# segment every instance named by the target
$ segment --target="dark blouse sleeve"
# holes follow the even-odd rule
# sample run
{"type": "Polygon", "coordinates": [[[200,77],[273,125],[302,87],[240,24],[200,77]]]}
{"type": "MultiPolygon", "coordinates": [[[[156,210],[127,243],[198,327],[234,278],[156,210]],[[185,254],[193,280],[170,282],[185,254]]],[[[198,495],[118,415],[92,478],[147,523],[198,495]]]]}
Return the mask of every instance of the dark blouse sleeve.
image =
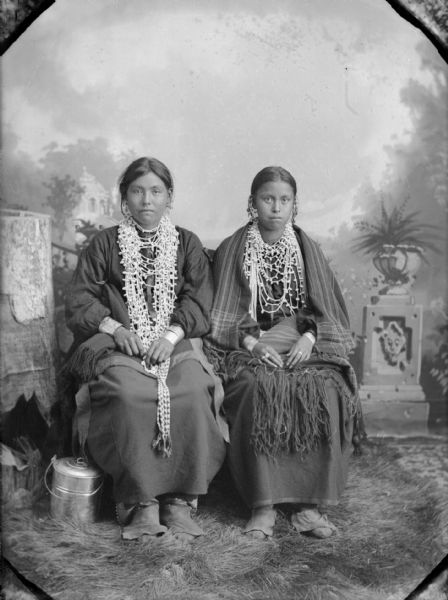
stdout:
{"type": "Polygon", "coordinates": [[[111,311],[102,301],[102,294],[108,271],[105,243],[103,239],[97,236],[86,249],[81,252],[75,272],[68,290],[66,306],[67,325],[77,337],[86,339],[98,332],[99,325],[103,318],[110,315],[111,311]]]}
{"type": "Polygon", "coordinates": [[[249,313],[246,313],[243,318],[239,321],[238,326],[238,336],[240,347],[243,347],[243,342],[246,336],[250,335],[258,339],[260,335],[260,327],[257,321],[254,320],[249,313]]]}
{"type": "Polygon", "coordinates": [[[307,332],[311,332],[316,338],[317,335],[317,327],[314,315],[311,310],[305,309],[299,309],[296,320],[298,332],[302,335],[307,332]]]}
{"type": "Polygon", "coordinates": [[[191,232],[181,229],[180,233],[183,256],[182,276],[182,285],[177,294],[177,299],[171,320],[172,324],[180,325],[184,331],[186,338],[201,337],[208,333],[210,326],[210,313],[213,297],[213,287],[210,260],[198,237],[191,232]]]}

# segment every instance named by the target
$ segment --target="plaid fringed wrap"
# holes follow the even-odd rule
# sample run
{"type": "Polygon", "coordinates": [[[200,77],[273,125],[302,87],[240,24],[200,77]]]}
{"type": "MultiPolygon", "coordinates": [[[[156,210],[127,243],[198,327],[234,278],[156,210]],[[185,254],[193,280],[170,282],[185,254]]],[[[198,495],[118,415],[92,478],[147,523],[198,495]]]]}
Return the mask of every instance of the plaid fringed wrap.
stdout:
{"type": "MultiPolygon", "coordinates": [[[[243,263],[247,226],[238,230],[221,244],[214,255],[213,266],[215,289],[215,299],[211,313],[212,325],[208,340],[210,346],[228,350],[239,349],[239,332],[241,322],[246,319],[251,299],[249,284],[245,275],[243,263]]],[[[312,309],[317,325],[317,346],[321,353],[346,357],[354,345],[349,323],[349,319],[344,300],[338,283],[319,245],[297,227],[293,227],[301,243],[305,268],[305,273],[309,304],[312,309]]]]}
{"type": "Polygon", "coordinates": [[[244,274],[243,262],[247,225],[224,241],[217,250],[214,257],[215,301],[211,313],[212,327],[205,346],[208,357],[224,381],[235,378],[243,368],[253,369],[256,381],[254,392],[254,418],[251,439],[256,451],[273,456],[284,450],[301,452],[309,450],[323,439],[329,439],[330,434],[325,381],[331,380],[338,390],[343,402],[345,417],[354,419],[354,441],[355,447],[363,435],[361,410],[355,373],[348,359],[348,353],[353,347],[348,315],[340,288],[319,246],[298,228],[294,228],[302,246],[309,305],[317,325],[317,339],[311,359],[305,363],[298,363],[294,369],[282,369],[269,367],[253,357],[250,353],[240,350],[239,341],[241,323],[246,323],[251,297],[248,281],[244,274]]]}
{"type": "Polygon", "coordinates": [[[315,448],[323,441],[331,443],[330,413],[326,388],[328,381],[338,390],[343,412],[342,421],[353,419],[355,430],[359,433],[360,413],[358,396],[352,382],[348,383],[349,375],[347,367],[330,361],[330,357],[314,354],[311,360],[299,364],[293,369],[282,369],[268,366],[245,351],[233,351],[228,354],[226,361],[226,372],[229,380],[235,379],[243,369],[250,369],[254,375],[254,410],[250,440],[255,452],[264,454],[274,457],[283,452],[292,452],[305,453],[315,448]]]}

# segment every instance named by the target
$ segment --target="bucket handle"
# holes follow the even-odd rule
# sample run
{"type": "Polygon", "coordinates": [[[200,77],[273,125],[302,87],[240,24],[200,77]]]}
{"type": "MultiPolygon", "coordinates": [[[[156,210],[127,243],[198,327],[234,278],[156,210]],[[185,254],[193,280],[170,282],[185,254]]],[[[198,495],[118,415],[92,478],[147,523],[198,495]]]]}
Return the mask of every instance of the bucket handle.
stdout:
{"type": "MultiPolygon", "coordinates": [[[[48,474],[51,467],[53,466],[56,459],[56,454],[51,459],[49,464],[45,471],[44,476],[44,483],[47,490],[51,495],[57,498],[61,497],[55,494],[48,484],[48,474]]],[[[98,492],[102,487],[104,482],[103,479],[97,488],[91,492],[87,494],[82,494],[85,496],[92,496],[98,492]]],[[[77,462],[87,464],[83,458],[77,458],[76,460],[77,462]]]]}

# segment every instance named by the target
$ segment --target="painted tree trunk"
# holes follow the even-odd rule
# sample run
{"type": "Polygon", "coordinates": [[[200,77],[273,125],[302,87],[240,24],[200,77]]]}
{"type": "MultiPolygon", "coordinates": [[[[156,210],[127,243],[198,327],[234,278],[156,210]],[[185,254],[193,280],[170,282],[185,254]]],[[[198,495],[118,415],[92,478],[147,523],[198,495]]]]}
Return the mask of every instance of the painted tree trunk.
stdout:
{"type": "Polygon", "coordinates": [[[0,311],[0,405],[2,414],[12,409],[21,394],[29,398],[35,393],[44,415],[48,415],[51,406],[56,398],[55,358],[56,342],[54,322],[54,305],[51,256],[51,223],[49,215],[13,210],[0,210],[1,266],[0,311]]]}

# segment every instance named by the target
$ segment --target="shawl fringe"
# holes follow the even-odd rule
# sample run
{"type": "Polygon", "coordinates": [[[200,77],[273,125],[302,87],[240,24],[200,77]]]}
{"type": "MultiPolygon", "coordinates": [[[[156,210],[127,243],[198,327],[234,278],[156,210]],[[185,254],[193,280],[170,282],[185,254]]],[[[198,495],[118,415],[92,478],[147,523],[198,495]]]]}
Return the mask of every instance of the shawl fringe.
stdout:
{"type": "Polygon", "coordinates": [[[235,351],[230,354],[227,361],[227,371],[230,379],[235,379],[243,369],[250,368],[255,376],[253,421],[250,440],[256,454],[263,454],[273,458],[284,452],[304,454],[314,449],[323,442],[332,443],[328,398],[326,390],[326,382],[332,381],[340,396],[345,416],[353,418],[356,434],[359,438],[360,409],[358,397],[350,388],[343,375],[340,368],[333,365],[307,363],[291,370],[269,367],[248,353],[235,351]]]}
{"type": "Polygon", "coordinates": [[[203,351],[208,361],[212,366],[214,372],[222,381],[224,384],[228,378],[226,370],[226,360],[228,352],[223,349],[219,348],[211,343],[209,339],[203,339],[203,351]]]}
{"type": "Polygon", "coordinates": [[[65,366],[66,370],[80,382],[85,383],[93,379],[96,375],[96,355],[93,349],[89,347],[83,347],[82,344],[74,353],[65,366]]]}
{"type": "Polygon", "coordinates": [[[107,334],[96,334],[77,348],[70,357],[63,368],[64,375],[73,377],[79,384],[87,383],[99,375],[107,365],[101,365],[100,360],[112,353],[116,348],[116,344],[112,337],[107,334]]]}

